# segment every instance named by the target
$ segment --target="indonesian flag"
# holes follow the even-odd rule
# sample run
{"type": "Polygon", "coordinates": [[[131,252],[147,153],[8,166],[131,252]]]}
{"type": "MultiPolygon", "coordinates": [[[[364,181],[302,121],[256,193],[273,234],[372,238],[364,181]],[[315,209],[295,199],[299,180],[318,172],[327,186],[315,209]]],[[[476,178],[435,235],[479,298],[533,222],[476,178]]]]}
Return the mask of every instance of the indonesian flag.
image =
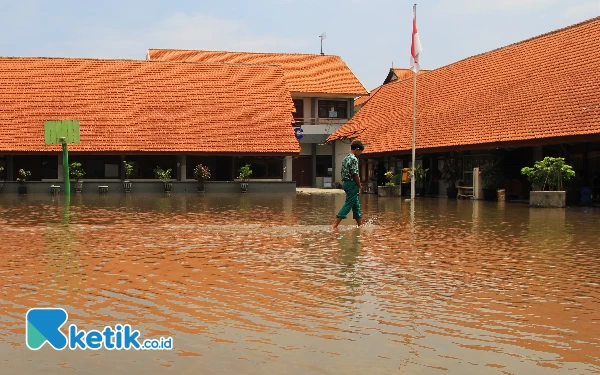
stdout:
{"type": "Polygon", "coordinates": [[[412,41],[411,50],[411,70],[416,73],[420,70],[419,59],[419,55],[422,49],[417,29],[416,20],[416,16],[415,14],[413,21],[412,41]]]}

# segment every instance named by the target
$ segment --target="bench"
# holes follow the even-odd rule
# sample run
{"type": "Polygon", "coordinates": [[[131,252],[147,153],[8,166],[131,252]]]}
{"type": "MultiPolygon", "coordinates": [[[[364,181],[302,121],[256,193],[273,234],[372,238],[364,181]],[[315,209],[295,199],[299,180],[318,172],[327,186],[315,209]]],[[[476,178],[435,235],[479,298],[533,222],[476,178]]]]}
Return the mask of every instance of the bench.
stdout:
{"type": "Polygon", "coordinates": [[[60,186],[56,185],[51,185],[51,194],[54,195],[58,195],[60,191],[60,186]]]}
{"type": "Polygon", "coordinates": [[[460,199],[462,198],[467,199],[472,199],[474,195],[472,186],[457,186],[458,191],[457,198],[460,199]]]}
{"type": "Polygon", "coordinates": [[[108,186],[98,186],[99,190],[99,193],[102,194],[106,194],[108,191],[108,186]]]}

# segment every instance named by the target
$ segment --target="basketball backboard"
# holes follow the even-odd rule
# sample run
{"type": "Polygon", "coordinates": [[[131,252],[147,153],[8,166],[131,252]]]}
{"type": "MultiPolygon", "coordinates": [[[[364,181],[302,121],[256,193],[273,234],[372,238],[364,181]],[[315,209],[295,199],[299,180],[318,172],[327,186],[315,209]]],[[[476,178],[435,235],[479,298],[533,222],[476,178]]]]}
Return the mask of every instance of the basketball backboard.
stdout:
{"type": "Polygon", "coordinates": [[[50,121],[44,121],[45,139],[45,144],[62,144],[60,138],[64,137],[67,143],[80,143],[80,127],[79,120],[52,120],[50,121]]]}

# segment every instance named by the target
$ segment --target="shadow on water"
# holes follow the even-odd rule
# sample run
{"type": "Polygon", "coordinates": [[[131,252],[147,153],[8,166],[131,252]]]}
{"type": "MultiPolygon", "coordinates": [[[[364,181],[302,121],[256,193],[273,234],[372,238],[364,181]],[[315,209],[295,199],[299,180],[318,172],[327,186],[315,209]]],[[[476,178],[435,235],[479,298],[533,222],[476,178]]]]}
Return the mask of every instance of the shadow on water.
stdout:
{"type": "Polygon", "coordinates": [[[0,297],[0,358],[5,373],[104,373],[111,370],[151,373],[201,373],[380,374],[501,374],[600,374],[600,252],[598,244],[599,210],[594,208],[535,209],[519,204],[422,198],[412,202],[395,198],[360,197],[367,224],[359,229],[347,218],[336,232],[328,229],[343,202],[344,195],[249,194],[239,195],[75,195],[66,203],[64,197],[0,195],[0,276],[3,282],[0,297]],[[47,347],[34,353],[24,347],[24,315],[30,307],[63,307],[69,312],[69,322],[90,330],[126,322],[140,330],[143,337],[173,336],[175,349],[161,352],[55,351],[47,347]]]}

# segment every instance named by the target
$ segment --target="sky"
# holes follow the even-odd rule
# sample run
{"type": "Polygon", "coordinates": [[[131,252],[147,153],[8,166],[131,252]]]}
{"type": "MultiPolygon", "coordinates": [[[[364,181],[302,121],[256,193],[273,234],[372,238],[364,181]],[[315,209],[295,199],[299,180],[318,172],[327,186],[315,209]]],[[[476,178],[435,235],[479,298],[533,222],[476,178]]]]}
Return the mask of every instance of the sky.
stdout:
{"type": "MultiPolygon", "coordinates": [[[[76,0],[0,0],[0,56],[28,56],[145,59],[147,48],[173,48],[261,52],[320,53],[320,36],[324,31],[328,37],[323,41],[323,53],[341,56],[369,92],[382,83],[391,67],[409,67],[413,1],[393,0],[251,0],[247,1],[211,0],[108,0],[98,1],[76,0]]],[[[600,15],[600,0],[417,0],[417,24],[423,49],[420,60],[422,69],[434,69],[468,57],[580,22],[600,15]]]]}

